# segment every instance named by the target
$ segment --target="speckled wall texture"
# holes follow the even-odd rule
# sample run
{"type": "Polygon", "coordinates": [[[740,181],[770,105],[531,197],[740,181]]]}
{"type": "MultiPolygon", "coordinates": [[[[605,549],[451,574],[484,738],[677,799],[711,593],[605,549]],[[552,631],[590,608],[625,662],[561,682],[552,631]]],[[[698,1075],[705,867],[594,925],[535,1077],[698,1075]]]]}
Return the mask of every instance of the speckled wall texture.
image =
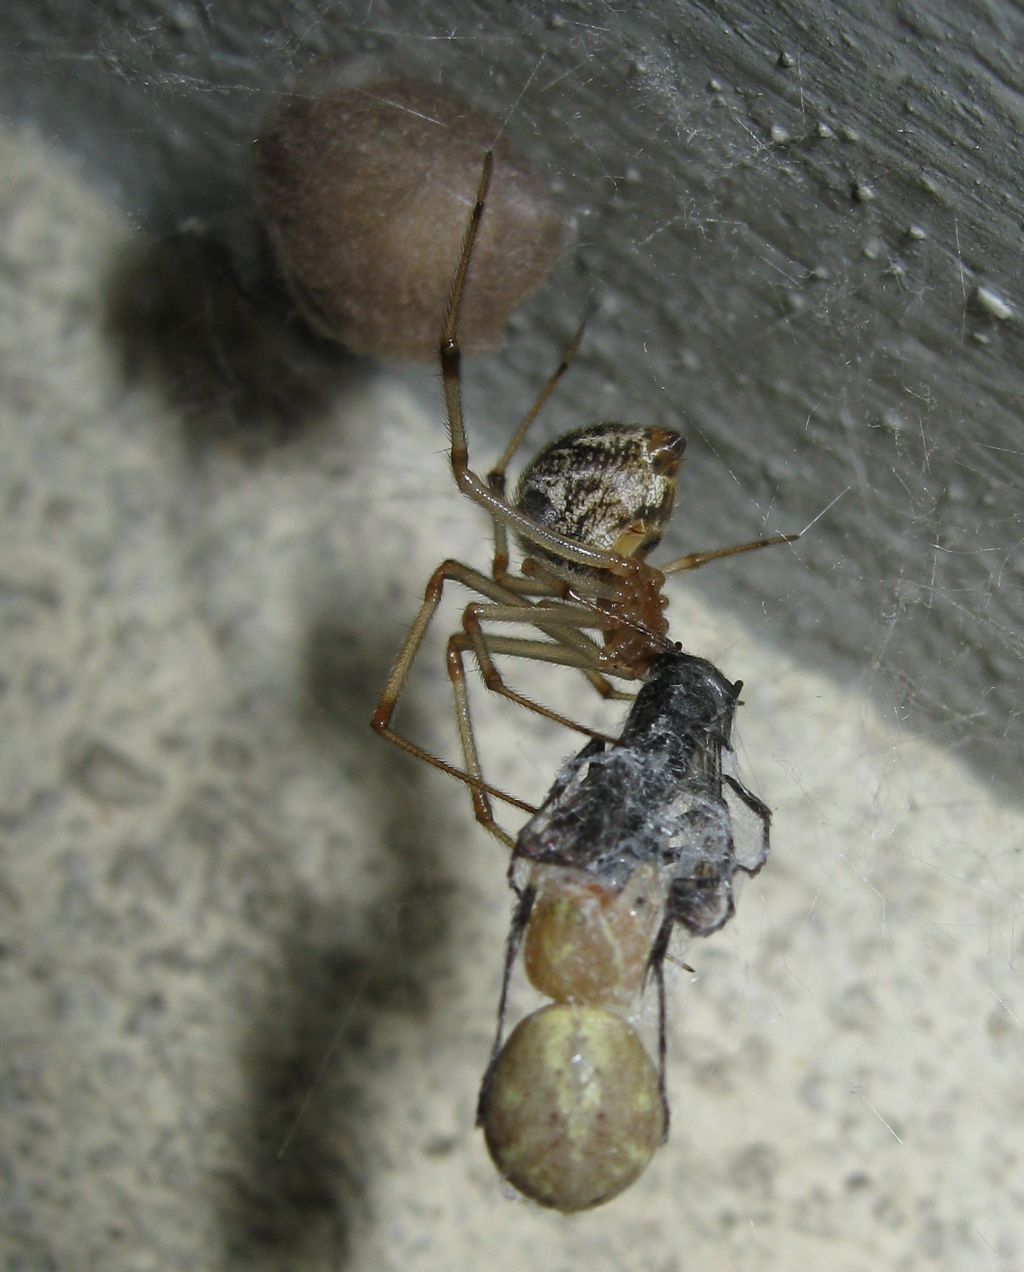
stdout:
{"type": "MultiPolygon", "coordinates": [[[[1021,1108],[1021,690],[1021,127],[1021,10],[1011,4],[642,6],[443,3],[414,18],[400,5],[30,4],[17,0],[0,17],[0,729],[0,1260],[9,1269],[571,1269],[978,1269],[1013,1272],[1024,1264],[1024,1225],[1014,1188],[1021,1108]],[[432,567],[448,554],[487,568],[487,525],[458,497],[447,471],[436,371],[379,366],[332,351],[266,295],[250,196],[249,145],[278,88],[313,57],[332,50],[440,82],[491,111],[572,212],[569,241],[552,281],[512,323],[506,348],[468,365],[470,440],[485,469],[590,304],[596,307],[580,357],[539,426],[545,438],[585,418],[645,419],[689,434],[670,554],[815,524],[797,546],[719,565],[671,586],[673,632],[745,686],[737,734],[739,769],[774,808],[773,855],[723,932],[682,952],[697,973],[670,977],[671,1139],[631,1191],[604,1209],[567,1221],[508,1198],[472,1125],[477,1087],[490,1044],[509,906],[502,855],[475,825],[464,793],[373,739],[366,722],[432,567]]],[[[488,771],[535,799],[575,742],[516,712],[480,710],[488,771]]],[[[403,706],[403,727],[449,754],[454,744],[440,638],[459,618],[447,610],[403,706]]],[[[580,711],[575,683],[555,674],[535,690],[562,711],[580,711]]]]}

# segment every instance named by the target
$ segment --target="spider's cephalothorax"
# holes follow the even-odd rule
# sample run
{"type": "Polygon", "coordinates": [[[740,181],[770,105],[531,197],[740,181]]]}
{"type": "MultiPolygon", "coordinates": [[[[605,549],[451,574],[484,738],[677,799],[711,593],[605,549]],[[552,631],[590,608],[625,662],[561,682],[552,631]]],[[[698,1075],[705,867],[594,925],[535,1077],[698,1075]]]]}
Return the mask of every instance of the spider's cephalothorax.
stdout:
{"type": "MultiPolygon", "coordinates": [[[[627,423],[605,422],[589,424],[560,437],[543,448],[523,471],[515,494],[514,505],[534,522],[574,539],[628,557],[644,558],[660,541],[673,510],[677,472],[686,445],[684,437],[667,429],[627,423]]],[[[566,568],[564,558],[524,541],[524,550],[538,552],[561,573],[566,568]]]]}

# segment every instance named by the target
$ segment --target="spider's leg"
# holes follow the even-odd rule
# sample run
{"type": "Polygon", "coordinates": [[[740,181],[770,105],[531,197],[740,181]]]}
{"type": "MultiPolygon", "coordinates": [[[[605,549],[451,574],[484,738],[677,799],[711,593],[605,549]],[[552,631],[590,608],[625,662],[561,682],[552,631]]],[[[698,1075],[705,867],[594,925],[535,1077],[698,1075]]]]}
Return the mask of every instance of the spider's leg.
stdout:
{"type": "Polygon", "coordinates": [[[450,440],[450,460],[455,481],[462,493],[487,510],[496,521],[515,530],[523,538],[546,548],[555,555],[579,564],[631,577],[636,573],[637,563],[609,549],[598,548],[541,526],[510,504],[470,467],[462,397],[461,356],[458,334],[469,268],[485,211],[493,167],[493,157],[489,151],[485,156],[475,202],[465,233],[442,326],[439,355],[450,440]]]}
{"type": "MultiPolygon", "coordinates": [[[[447,560],[437,567],[427,584],[423,601],[378,702],[371,724],[375,731],[408,753],[466,783],[473,791],[475,811],[490,831],[507,847],[513,847],[513,838],[495,824],[490,812],[489,796],[500,799],[529,813],[533,813],[533,806],[485,782],[477,771],[458,768],[411,741],[392,727],[392,720],[411,668],[440,602],[446,581],[452,580],[506,605],[520,607],[528,613],[533,608],[531,604],[481,573],[457,561],[447,560]]],[[[460,691],[458,677],[461,667],[454,668],[449,656],[449,670],[456,696],[456,710],[461,736],[464,730],[463,717],[468,721],[468,704],[463,684],[460,691]]]]}
{"type": "Polygon", "coordinates": [[[691,553],[681,556],[666,564],[658,567],[666,575],[687,570],[696,569],[716,560],[772,546],[794,542],[801,537],[801,533],[777,535],[746,543],[708,551],[691,553]]]}
{"type": "MultiPolygon", "coordinates": [[[[585,327],[585,320],[580,325],[556,369],[548,378],[534,402],[521,420],[503,454],[487,476],[488,485],[493,492],[503,498],[506,494],[506,474],[508,465],[524,439],[528,431],[569,367],[578,350],[585,327]]],[[[507,525],[505,519],[492,512],[495,544],[492,571],[495,580],[504,580],[508,570],[509,561],[507,525]]]]}
{"type": "Polygon", "coordinates": [[[536,625],[542,630],[586,626],[594,621],[588,609],[569,606],[542,609],[525,597],[461,562],[447,559],[434,572],[427,584],[423,601],[380,698],[371,723],[374,730],[406,752],[464,782],[470,788],[475,817],[504,845],[511,849],[515,840],[494,821],[491,801],[494,797],[532,814],[534,807],[484,780],[474,739],[463,657],[468,648],[473,651],[490,688],[526,708],[587,735],[596,736],[593,731],[506,687],[490,656],[495,652],[582,668],[592,665],[593,657],[549,641],[485,635],[480,628],[478,613],[499,621],[536,625]],[[449,639],[446,663],[454,697],[455,713],[465,767],[452,765],[393,729],[392,719],[412,666],[442,597],[444,585],[449,579],[491,599],[495,604],[469,606],[464,617],[464,630],[449,639]]]}
{"type": "MultiPolygon", "coordinates": [[[[559,598],[564,599],[573,595],[571,586],[536,558],[529,558],[529,564],[524,562],[524,573],[528,572],[529,581],[536,581],[538,585],[545,584],[550,588],[549,596],[554,599],[542,599],[537,603],[541,606],[555,606],[559,598]]],[[[635,695],[614,685],[601,673],[591,668],[584,668],[583,673],[596,691],[605,700],[632,701],[635,695]]],[[[584,632],[565,629],[551,632],[553,638],[574,648],[590,653],[596,662],[600,660],[601,646],[584,632]]],[[[603,627],[608,618],[594,607],[595,626],[603,627]]]]}
{"type": "MultiPolygon", "coordinates": [[[[497,790],[484,780],[476,744],[467,689],[463,654],[471,649],[481,669],[487,688],[515,703],[556,723],[594,738],[609,742],[614,741],[508,687],[493,663],[492,654],[497,653],[566,665],[579,665],[578,656],[551,642],[484,634],[474,613],[476,607],[469,606],[464,617],[464,631],[448,638],[447,667],[453,690],[457,726],[475,815],[478,821],[510,847],[513,839],[495,825],[490,798],[497,790]]],[[[484,610],[499,610],[503,607],[478,607],[484,610]]]]}
{"type": "Polygon", "coordinates": [[[672,932],[675,925],[675,919],[669,906],[656,935],[648,959],[648,974],[654,977],[658,1002],[658,1086],[663,1112],[663,1127],[662,1144],[668,1139],[670,1122],[670,1110],[667,1094],[666,1074],[667,1054],[667,1016],[664,965],[672,932]]]}
{"type": "Polygon", "coordinates": [[[525,615],[522,607],[470,604],[463,614],[463,630],[474,651],[487,688],[557,723],[592,737],[601,735],[569,718],[546,707],[508,687],[493,661],[492,653],[504,653],[546,662],[575,666],[602,679],[593,667],[600,654],[600,648],[579,632],[579,627],[593,624],[593,616],[587,609],[568,605],[532,606],[525,615]],[[482,625],[486,622],[517,622],[535,626],[552,637],[555,643],[517,638],[503,638],[484,633],[482,625]],[[569,640],[559,637],[578,634],[584,644],[578,648],[569,640]]]}
{"type": "MultiPolygon", "coordinates": [[[[549,633],[553,639],[584,655],[591,664],[600,664],[602,657],[602,648],[597,642],[580,630],[569,627],[558,629],[552,628],[549,633]]],[[[600,697],[606,701],[633,701],[635,694],[614,685],[607,677],[590,666],[583,664],[580,669],[600,697]]],[[[540,600],[537,607],[555,606],[559,602],[540,600]]]]}
{"type": "Polygon", "coordinates": [[[590,669],[584,668],[583,673],[601,698],[607,701],[615,701],[632,702],[636,695],[613,684],[601,674],[590,669]]]}

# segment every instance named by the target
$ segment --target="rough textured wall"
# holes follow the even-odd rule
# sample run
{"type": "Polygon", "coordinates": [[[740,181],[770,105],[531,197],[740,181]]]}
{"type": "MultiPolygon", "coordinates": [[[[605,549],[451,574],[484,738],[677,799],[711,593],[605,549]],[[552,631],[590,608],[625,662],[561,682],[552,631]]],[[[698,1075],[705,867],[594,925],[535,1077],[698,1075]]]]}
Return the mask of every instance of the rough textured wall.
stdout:
{"type": "Polygon", "coordinates": [[[802,526],[846,490],[792,558],[780,553],[741,572],[724,567],[692,584],[751,614],[761,607],[770,636],[871,691],[881,706],[963,750],[983,771],[1019,783],[1021,590],[1009,585],[1019,567],[1021,462],[1020,68],[1024,20],[1014,4],[796,5],[662,3],[620,11],[591,1],[555,7],[447,2],[412,20],[403,5],[267,6],[13,4],[6,9],[4,97],[8,113],[36,120],[57,142],[85,155],[90,173],[144,224],[158,230],[191,216],[248,214],[247,146],[275,88],[321,52],[357,53],[455,88],[505,121],[512,137],[560,187],[578,223],[560,278],[524,317],[508,353],[476,370],[477,434],[493,445],[591,296],[602,303],[578,371],[549,416],[552,431],[580,415],[616,413],[682,425],[695,438],[676,545],[704,546],[802,526]]]}
{"type": "MultiPolygon", "coordinates": [[[[13,1267],[318,1269],[557,1268],[965,1268],[1017,1272],[1024,1233],[1013,1183],[1021,1120],[1021,815],[985,786],[1019,765],[1017,539],[1020,274],[1013,239],[1016,12],[1007,6],[877,16],[873,7],[793,12],[664,6],[638,17],[591,5],[541,12],[449,6],[412,20],[400,7],[11,6],[4,8],[0,206],[0,726],[8,743],[0,758],[0,1250],[13,1267]],[[684,951],[699,975],[671,977],[669,1035],[673,1136],[642,1181],[614,1206],[569,1224],[505,1198],[471,1121],[490,1041],[509,901],[502,870],[456,788],[369,738],[366,719],[431,568],[446,551],[480,562],[486,531],[446,475],[436,377],[341,359],[261,298],[242,159],[275,85],[326,48],[381,55],[490,104],[576,210],[573,245],[540,302],[515,321],[507,349],[470,367],[473,436],[492,454],[592,295],[601,304],[579,363],[543,422],[549,433],[595,413],[687,422],[691,441],[675,548],[798,526],[847,491],[797,549],[720,565],[673,588],[679,636],[747,683],[738,725],[740,774],[773,805],[773,855],[723,932],[684,951]],[[214,231],[158,236],[190,216],[214,231]]],[[[527,797],[544,789],[568,743],[525,717],[481,710],[489,770],[527,797]]],[[[449,690],[437,647],[419,665],[400,720],[415,736],[452,747],[449,690]]],[[[553,677],[549,701],[578,711],[575,681],[553,677]]]]}

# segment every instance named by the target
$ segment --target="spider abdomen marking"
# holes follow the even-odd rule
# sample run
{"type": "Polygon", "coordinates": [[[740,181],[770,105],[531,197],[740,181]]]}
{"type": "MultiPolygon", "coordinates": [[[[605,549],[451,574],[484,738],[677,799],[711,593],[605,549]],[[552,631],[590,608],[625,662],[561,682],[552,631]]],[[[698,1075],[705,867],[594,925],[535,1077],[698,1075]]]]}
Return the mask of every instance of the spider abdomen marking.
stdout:
{"type": "MultiPolygon", "coordinates": [[[[679,434],[663,428],[616,422],[591,423],[564,435],[543,448],[522,472],[513,504],[536,523],[581,542],[618,552],[623,556],[643,558],[659,541],[673,511],[678,467],[686,444],[679,434]]],[[[531,544],[526,549],[564,566],[564,561],[531,544]]]]}

